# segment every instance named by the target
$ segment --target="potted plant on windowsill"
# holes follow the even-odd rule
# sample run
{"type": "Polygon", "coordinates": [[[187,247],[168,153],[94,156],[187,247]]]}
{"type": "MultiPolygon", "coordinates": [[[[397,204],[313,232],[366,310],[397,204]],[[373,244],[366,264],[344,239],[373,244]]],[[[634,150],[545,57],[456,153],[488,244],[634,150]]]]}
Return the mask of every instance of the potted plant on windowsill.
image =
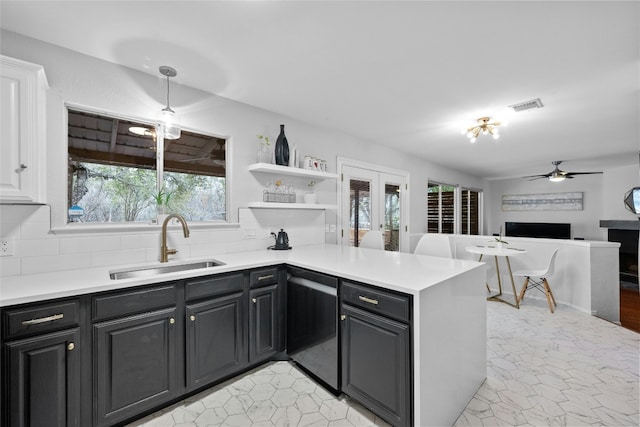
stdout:
{"type": "Polygon", "coordinates": [[[168,215],[169,201],[172,193],[161,190],[153,196],[156,204],[156,214],[157,222],[161,224],[168,215]]]}
{"type": "Polygon", "coordinates": [[[311,180],[308,184],[308,190],[306,194],[304,194],[304,203],[307,204],[315,204],[317,201],[316,195],[314,191],[314,188],[316,184],[316,180],[311,180]]]}

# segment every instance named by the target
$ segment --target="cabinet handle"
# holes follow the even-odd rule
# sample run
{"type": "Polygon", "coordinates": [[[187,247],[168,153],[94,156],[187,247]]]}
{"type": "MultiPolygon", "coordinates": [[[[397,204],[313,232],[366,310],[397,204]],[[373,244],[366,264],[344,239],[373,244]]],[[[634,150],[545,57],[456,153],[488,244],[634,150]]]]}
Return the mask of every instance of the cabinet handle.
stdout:
{"type": "Polygon", "coordinates": [[[175,322],[175,318],[170,318],[169,321],[170,324],[174,324],[175,322]]]}
{"type": "Polygon", "coordinates": [[[22,170],[27,169],[27,165],[23,164],[20,164],[20,169],[22,170]]]}
{"type": "Polygon", "coordinates": [[[379,304],[378,300],[370,298],[363,296],[358,296],[359,300],[370,304],[377,305],[379,304]]]}
{"type": "Polygon", "coordinates": [[[271,275],[259,276],[258,279],[259,281],[266,280],[274,278],[274,276],[273,274],[269,274],[271,275]]]}
{"type": "Polygon", "coordinates": [[[191,315],[190,318],[190,319],[192,322],[195,321],[196,317],[195,319],[195,315],[191,315]]]}
{"type": "Polygon", "coordinates": [[[257,303],[257,299],[256,298],[252,298],[252,303],[256,304],[257,303]]]}
{"type": "Polygon", "coordinates": [[[67,346],[67,350],[69,351],[73,351],[75,348],[75,344],[72,342],[70,342],[67,346]]]}
{"type": "Polygon", "coordinates": [[[345,316],[344,314],[340,316],[340,320],[342,321],[346,320],[346,314],[345,316]]]}
{"type": "Polygon", "coordinates": [[[27,326],[39,324],[58,320],[63,318],[65,314],[61,313],[41,318],[34,319],[22,321],[21,324],[27,326]]]}

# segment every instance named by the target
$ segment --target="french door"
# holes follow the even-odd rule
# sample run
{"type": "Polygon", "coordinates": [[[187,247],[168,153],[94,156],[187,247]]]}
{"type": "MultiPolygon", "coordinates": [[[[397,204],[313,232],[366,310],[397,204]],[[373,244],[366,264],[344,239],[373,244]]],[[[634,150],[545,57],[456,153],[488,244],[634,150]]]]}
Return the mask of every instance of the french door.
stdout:
{"type": "Polygon", "coordinates": [[[371,230],[378,230],[384,233],[385,250],[394,251],[408,251],[408,230],[406,224],[405,211],[408,200],[408,190],[406,175],[383,172],[361,167],[342,165],[341,195],[341,230],[339,239],[343,245],[358,246],[365,233],[371,230]]]}

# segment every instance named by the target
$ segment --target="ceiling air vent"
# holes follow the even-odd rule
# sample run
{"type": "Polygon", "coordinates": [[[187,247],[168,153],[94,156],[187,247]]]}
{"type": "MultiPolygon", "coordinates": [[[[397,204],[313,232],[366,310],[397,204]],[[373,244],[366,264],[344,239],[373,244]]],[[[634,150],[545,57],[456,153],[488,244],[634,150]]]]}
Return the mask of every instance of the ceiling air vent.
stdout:
{"type": "Polygon", "coordinates": [[[508,107],[511,108],[516,112],[537,108],[542,108],[543,106],[542,101],[538,98],[535,99],[511,105],[508,107]]]}

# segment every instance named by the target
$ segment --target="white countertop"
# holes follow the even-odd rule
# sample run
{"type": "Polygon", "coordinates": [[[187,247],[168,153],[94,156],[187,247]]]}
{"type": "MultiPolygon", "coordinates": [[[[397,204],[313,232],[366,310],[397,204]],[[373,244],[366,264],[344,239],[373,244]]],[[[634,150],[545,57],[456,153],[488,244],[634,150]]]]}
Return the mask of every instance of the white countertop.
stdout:
{"type": "Polygon", "coordinates": [[[407,293],[416,295],[421,291],[441,282],[446,279],[476,268],[482,268],[483,264],[472,261],[450,259],[327,244],[294,247],[287,251],[264,250],[234,253],[214,254],[205,258],[182,259],[164,264],[153,262],[131,266],[124,265],[28,275],[2,277],[0,284],[0,306],[6,306],[119,289],[148,284],[281,264],[287,264],[407,293]],[[161,265],[179,264],[211,259],[223,262],[223,266],[163,274],[152,277],[115,280],[109,279],[109,272],[132,267],[147,267],[161,265]]]}

